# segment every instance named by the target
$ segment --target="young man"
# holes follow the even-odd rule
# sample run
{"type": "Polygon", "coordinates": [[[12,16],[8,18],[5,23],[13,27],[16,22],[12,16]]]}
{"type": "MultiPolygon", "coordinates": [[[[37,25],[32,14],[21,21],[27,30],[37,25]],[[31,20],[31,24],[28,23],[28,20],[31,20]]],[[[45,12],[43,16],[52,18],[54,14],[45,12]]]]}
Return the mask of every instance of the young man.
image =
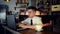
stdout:
{"type": "Polygon", "coordinates": [[[36,8],[32,6],[31,6],[27,8],[28,15],[29,17],[25,20],[20,23],[18,23],[19,27],[26,28],[34,29],[38,31],[41,31],[43,26],[48,26],[50,24],[46,23],[48,24],[42,24],[41,17],[39,17],[35,16],[36,10],[36,8]],[[21,23],[22,23],[22,24],[21,25],[21,23]]]}

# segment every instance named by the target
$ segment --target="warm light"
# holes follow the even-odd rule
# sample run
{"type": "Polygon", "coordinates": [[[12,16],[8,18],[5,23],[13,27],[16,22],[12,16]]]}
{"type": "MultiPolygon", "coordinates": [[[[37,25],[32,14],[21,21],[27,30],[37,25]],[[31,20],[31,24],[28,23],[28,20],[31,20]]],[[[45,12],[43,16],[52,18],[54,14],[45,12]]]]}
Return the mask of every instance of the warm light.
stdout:
{"type": "Polygon", "coordinates": [[[26,15],[28,15],[28,12],[26,10],[26,15]]]}
{"type": "MultiPolygon", "coordinates": [[[[40,15],[40,12],[38,11],[37,10],[35,15],[40,15]]],[[[28,12],[26,12],[26,15],[28,15],[28,12]]]]}
{"type": "Polygon", "coordinates": [[[10,0],[5,0],[6,2],[10,2],[10,0]]]}
{"type": "Polygon", "coordinates": [[[40,15],[40,12],[38,11],[36,11],[36,15],[40,15]]]}

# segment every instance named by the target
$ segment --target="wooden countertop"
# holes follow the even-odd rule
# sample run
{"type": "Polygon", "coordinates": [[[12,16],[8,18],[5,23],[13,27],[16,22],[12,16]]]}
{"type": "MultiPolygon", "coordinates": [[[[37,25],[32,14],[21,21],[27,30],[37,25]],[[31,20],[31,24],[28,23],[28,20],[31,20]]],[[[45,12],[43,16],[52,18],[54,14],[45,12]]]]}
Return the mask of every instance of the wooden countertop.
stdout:
{"type": "Polygon", "coordinates": [[[52,31],[44,31],[38,32],[34,30],[30,29],[26,29],[21,31],[22,30],[18,31],[15,31],[11,29],[6,26],[3,26],[3,28],[9,31],[14,34],[60,34],[52,31]]]}
{"type": "Polygon", "coordinates": [[[25,29],[27,30],[19,31],[18,30],[19,33],[24,34],[59,34],[54,32],[48,31],[44,31],[38,32],[34,30],[30,29],[25,29]]]}

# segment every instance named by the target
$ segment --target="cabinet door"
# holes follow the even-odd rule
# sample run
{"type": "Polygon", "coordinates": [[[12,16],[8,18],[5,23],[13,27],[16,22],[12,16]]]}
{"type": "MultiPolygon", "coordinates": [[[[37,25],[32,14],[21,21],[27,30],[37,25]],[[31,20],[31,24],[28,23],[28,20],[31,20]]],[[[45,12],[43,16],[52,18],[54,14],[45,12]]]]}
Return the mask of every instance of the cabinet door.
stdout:
{"type": "Polygon", "coordinates": [[[60,5],[52,5],[52,9],[53,13],[55,11],[60,11],[60,5]]]}

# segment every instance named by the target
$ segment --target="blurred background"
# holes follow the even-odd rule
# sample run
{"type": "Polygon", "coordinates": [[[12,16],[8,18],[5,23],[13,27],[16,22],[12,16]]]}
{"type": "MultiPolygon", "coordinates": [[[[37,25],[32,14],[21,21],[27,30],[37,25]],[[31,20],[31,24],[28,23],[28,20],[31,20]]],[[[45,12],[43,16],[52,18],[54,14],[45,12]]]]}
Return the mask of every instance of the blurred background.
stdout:
{"type": "MultiPolygon", "coordinates": [[[[59,33],[60,31],[60,0],[0,0],[0,32],[3,34],[5,33],[3,33],[4,31],[4,27],[3,29],[2,25],[6,25],[7,19],[6,21],[6,16],[9,15],[14,15],[15,17],[16,23],[17,23],[26,19],[28,16],[27,17],[28,13],[26,12],[26,8],[30,6],[33,6],[37,8],[38,10],[36,12],[36,16],[42,17],[42,22],[45,23],[50,23],[48,22],[52,21],[52,26],[46,27],[44,27],[44,30],[48,30],[59,33]]],[[[7,32],[8,32],[8,31],[7,30],[7,32]]]]}

